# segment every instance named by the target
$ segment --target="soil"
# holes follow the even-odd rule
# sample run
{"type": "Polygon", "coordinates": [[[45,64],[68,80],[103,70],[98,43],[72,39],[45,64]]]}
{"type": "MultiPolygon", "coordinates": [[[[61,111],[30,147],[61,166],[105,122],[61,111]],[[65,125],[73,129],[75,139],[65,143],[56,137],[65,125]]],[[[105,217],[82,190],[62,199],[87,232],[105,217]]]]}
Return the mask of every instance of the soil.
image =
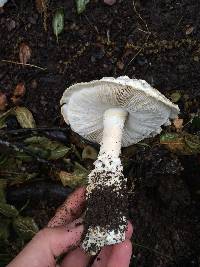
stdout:
{"type": "MultiPolygon", "coordinates": [[[[0,18],[0,90],[10,97],[16,85],[20,82],[24,82],[26,87],[26,93],[21,104],[31,110],[38,126],[56,127],[64,125],[60,113],[59,101],[66,87],[76,82],[88,81],[106,76],[114,76],[127,75],[131,78],[137,78],[144,79],[167,96],[174,90],[179,90],[188,97],[190,102],[188,112],[197,113],[200,93],[199,85],[200,71],[200,26],[199,22],[200,2],[195,0],[162,0],[118,1],[114,6],[107,6],[101,1],[91,1],[82,15],[77,15],[74,1],[50,1],[48,7],[47,32],[44,28],[43,17],[38,12],[35,5],[35,1],[18,1],[10,0],[1,11],[0,18]],[[65,24],[64,31],[60,34],[58,44],[52,30],[52,17],[58,7],[63,7],[65,14],[65,24]],[[22,42],[26,43],[31,49],[31,57],[29,63],[45,69],[27,66],[23,67],[17,64],[1,61],[6,60],[19,62],[19,47],[22,42]]],[[[124,171],[129,179],[129,205],[130,217],[134,226],[133,244],[134,248],[131,266],[151,267],[200,266],[200,200],[199,196],[200,188],[199,176],[200,170],[200,156],[177,156],[159,146],[152,149],[142,147],[130,157],[124,171]]],[[[38,207],[35,212],[28,211],[37,221],[41,221],[40,226],[44,226],[47,220],[52,214],[52,210],[44,216],[38,207]],[[40,217],[47,218],[42,222],[40,217]]],[[[182,102],[180,102],[181,116],[185,119],[188,115],[182,102]]],[[[14,117],[10,124],[10,128],[18,128],[14,117]]]]}

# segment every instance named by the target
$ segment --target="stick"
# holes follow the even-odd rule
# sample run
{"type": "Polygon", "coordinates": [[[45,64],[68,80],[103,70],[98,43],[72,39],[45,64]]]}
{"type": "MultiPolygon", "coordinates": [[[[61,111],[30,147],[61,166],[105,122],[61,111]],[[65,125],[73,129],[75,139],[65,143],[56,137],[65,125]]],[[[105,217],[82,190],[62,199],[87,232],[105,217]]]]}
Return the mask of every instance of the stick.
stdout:
{"type": "Polygon", "coordinates": [[[20,62],[16,62],[11,60],[2,60],[0,61],[13,64],[26,66],[33,67],[44,71],[48,68],[43,68],[36,65],[26,63],[26,64],[20,62]]]}

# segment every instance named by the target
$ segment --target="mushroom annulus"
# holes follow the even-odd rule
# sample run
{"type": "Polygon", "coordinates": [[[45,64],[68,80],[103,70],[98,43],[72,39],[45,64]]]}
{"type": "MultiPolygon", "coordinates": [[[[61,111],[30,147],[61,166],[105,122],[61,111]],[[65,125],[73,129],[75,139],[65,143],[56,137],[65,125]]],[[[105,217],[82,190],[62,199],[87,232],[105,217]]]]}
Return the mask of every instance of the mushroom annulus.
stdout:
{"type": "Polygon", "coordinates": [[[71,129],[86,139],[100,144],[100,151],[97,159],[94,163],[94,168],[88,177],[88,184],[86,190],[87,206],[85,218],[86,224],[86,234],[82,243],[82,247],[92,255],[95,255],[103,246],[118,243],[125,240],[125,231],[127,224],[127,189],[126,185],[127,181],[123,174],[123,169],[120,158],[121,147],[125,147],[138,142],[145,138],[154,136],[162,131],[161,126],[170,124],[169,119],[175,119],[179,112],[179,108],[158,91],[150,86],[145,80],[130,79],[126,75],[117,79],[109,77],[89,82],[75,84],[69,87],[64,93],[61,100],[61,112],[66,123],[70,125],[71,129]]]}

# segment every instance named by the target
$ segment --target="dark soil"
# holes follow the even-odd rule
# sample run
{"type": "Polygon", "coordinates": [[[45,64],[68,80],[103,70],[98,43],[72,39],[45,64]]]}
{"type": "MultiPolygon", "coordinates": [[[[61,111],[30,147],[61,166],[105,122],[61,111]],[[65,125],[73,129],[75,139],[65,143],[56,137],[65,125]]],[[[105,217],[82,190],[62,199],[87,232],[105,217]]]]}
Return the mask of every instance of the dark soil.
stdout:
{"type": "MultiPolygon", "coordinates": [[[[10,96],[18,82],[24,82],[27,90],[22,104],[31,110],[38,126],[56,127],[64,125],[60,115],[59,101],[66,87],[76,82],[88,81],[106,76],[114,76],[127,75],[131,78],[135,77],[145,80],[168,96],[172,90],[178,90],[187,95],[190,101],[187,113],[182,102],[178,103],[181,109],[181,116],[187,119],[188,112],[193,113],[197,112],[200,93],[199,85],[200,73],[200,14],[200,2],[196,0],[145,0],[135,1],[135,6],[132,0],[118,1],[114,6],[107,6],[100,1],[91,1],[84,13],[78,16],[75,8],[74,1],[50,1],[48,10],[47,33],[44,29],[42,17],[35,8],[35,1],[18,1],[10,0],[0,15],[0,90],[10,96]],[[47,69],[43,70],[34,67],[22,66],[1,61],[6,60],[19,61],[19,45],[23,42],[27,43],[33,52],[29,63],[47,69]],[[65,14],[65,31],[60,35],[58,45],[52,31],[52,17],[58,7],[63,7],[65,14]]],[[[134,249],[131,266],[153,267],[200,266],[200,202],[199,156],[177,156],[158,146],[153,149],[141,148],[134,155],[130,157],[124,173],[129,177],[129,208],[134,227],[133,243],[134,249]],[[133,182],[135,186],[133,191],[133,182]]],[[[37,212],[30,212],[38,222],[43,214],[38,208],[37,212]]],[[[11,128],[19,127],[14,120],[10,124],[11,128]]],[[[40,226],[46,225],[44,221],[40,226]]],[[[51,216],[52,210],[47,216],[51,216]]]]}

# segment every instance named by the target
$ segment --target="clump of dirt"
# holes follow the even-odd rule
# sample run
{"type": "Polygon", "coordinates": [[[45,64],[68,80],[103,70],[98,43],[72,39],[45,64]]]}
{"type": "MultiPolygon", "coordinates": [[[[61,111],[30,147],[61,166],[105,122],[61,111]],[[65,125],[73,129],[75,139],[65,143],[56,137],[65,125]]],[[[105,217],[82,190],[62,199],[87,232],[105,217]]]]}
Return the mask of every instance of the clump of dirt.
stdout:
{"type": "Polygon", "coordinates": [[[85,226],[87,231],[89,226],[94,227],[98,226],[106,229],[110,231],[115,230],[113,231],[118,231],[119,227],[123,225],[124,223],[122,219],[123,216],[127,216],[127,199],[126,194],[124,189],[122,192],[116,192],[112,186],[108,187],[102,187],[98,187],[92,191],[87,201],[87,210],[85,218],[85,226]]]}

